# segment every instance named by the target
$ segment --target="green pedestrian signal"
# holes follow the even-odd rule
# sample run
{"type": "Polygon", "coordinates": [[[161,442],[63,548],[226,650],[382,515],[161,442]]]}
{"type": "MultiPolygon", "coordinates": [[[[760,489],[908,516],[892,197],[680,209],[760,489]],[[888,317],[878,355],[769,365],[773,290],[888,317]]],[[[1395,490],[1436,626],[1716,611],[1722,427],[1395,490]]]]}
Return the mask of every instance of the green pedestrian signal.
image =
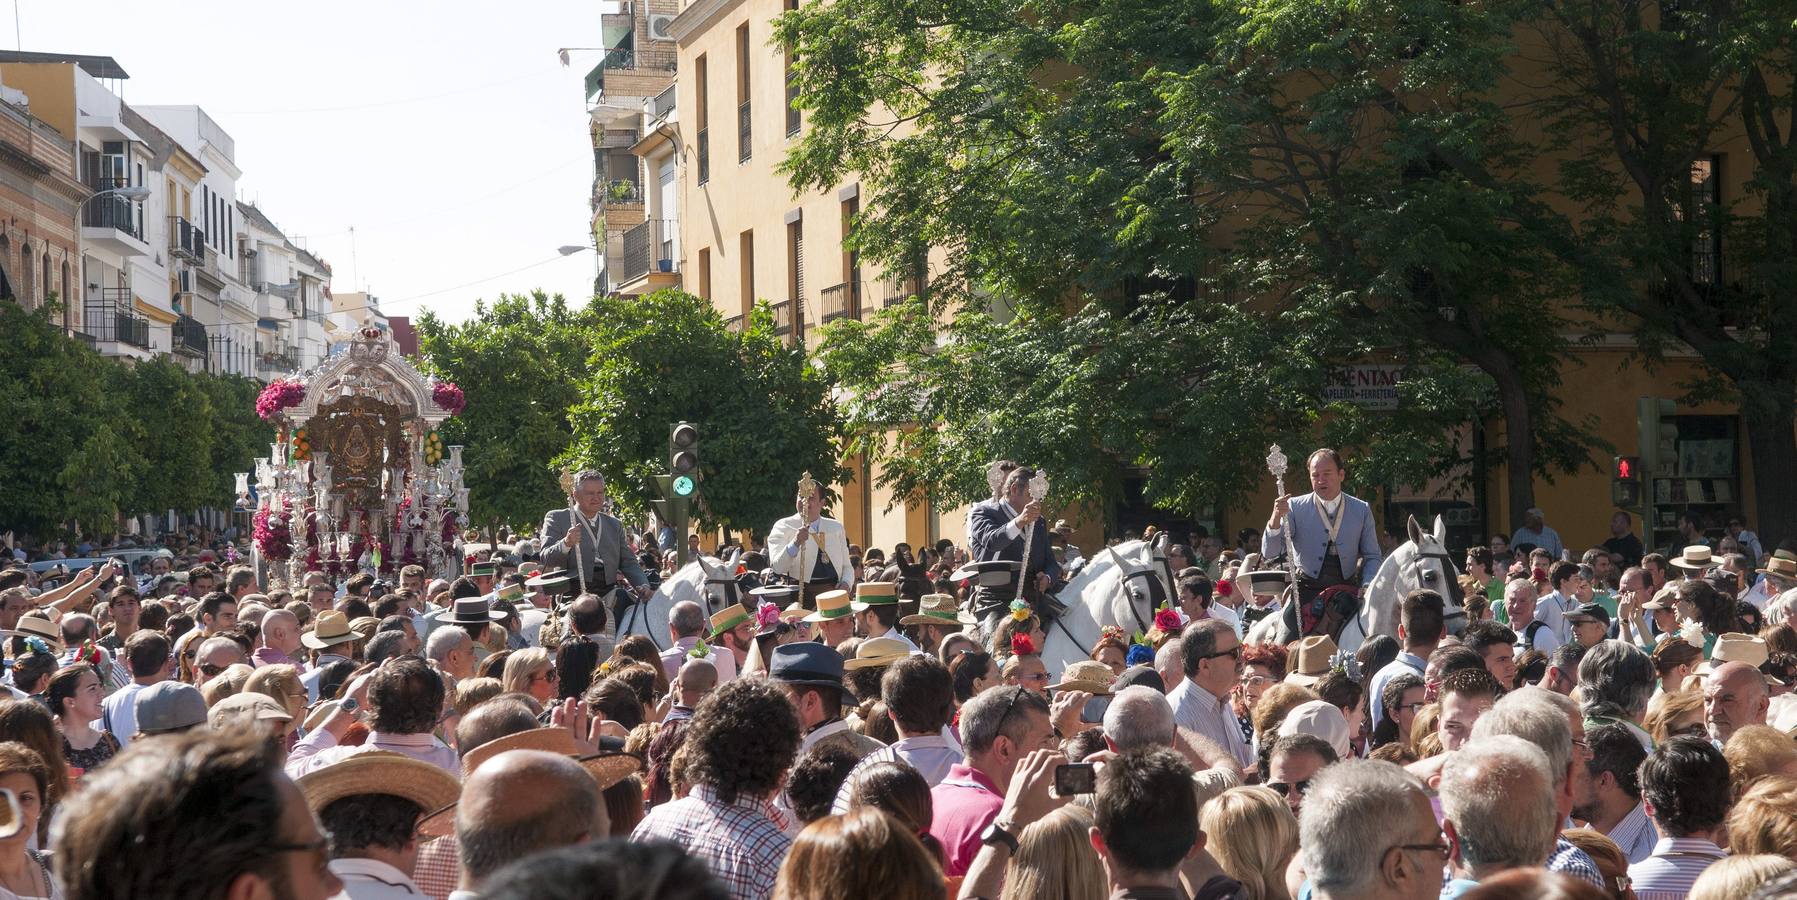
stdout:
{"type": "Polygon", "coordinates": [[[672,484],[672,489],[674,494],[679,497],[686,497],[692,495],[696,487],[694,480],[690,476],[682,475],[673,479],[672,484]]]}

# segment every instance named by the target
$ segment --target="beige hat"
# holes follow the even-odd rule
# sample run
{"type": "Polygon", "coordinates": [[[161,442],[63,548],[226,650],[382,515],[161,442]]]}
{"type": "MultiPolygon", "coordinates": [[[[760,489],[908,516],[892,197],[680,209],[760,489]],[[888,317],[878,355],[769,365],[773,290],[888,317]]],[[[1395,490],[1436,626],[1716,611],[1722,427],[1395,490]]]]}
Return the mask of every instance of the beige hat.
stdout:
{"type": "MultiPolygon", "coordinates": [[[[1709,659],[1702,663],[1694,671],[1694,675],[1707,676],[1723,663],[1738,662],[1757,669],[1769,659],[1768,646],[1763,638],[1742,633],[1724,633],[1717,637],[1709,659]]],[[[1770,675],[1763,675],[1767,683],[1774,686],[1783,686],[1784,682],[1770,675]]]]}
{"type": "Polygon", "coordinates": [[[53,653],[60,654],[65,650],[60,630],[51,620],[36,612],[22,615],[14,629],[27,636],[41,639],[50,645],[53,653]]]}
{"type": "Polygon", "coordinates": [[[1294,655],[1295,662],[1292,669],[1285,677],[1284,682],[1306,687],[1313,686],[1330,672],[1332,659],[1339,649],[1335,641],[1327,635],[1313,635],[1301,639],[1294,655]]]}
{"type": "Polygon", "coordinates": [[[270,696],[257,692],[242,692],[223,699],[211,707],[208,713],[208,723],[213,731],[225,731],[264,721],[275,721],[290,722],[293,717],[281,703],[270,696]]]}
{"type": "Polygon", "coordinates": [[[370,751],[352,755],[301,776],[296,782],[311,809],[316,813],[336,800],[352,796],[376,794],[396,796],[416,803],[425,811],[436,810],[457,802],[461,783],[451,774],[439,766],[389,751],[370,751]]]}
{"type": "Polygon", "coordinates": [[[846,617],[852,615],[852,606],[847,590],[834,590],[818,594],[815,599],[816,611],[804,617],[803,621],[816,623],[846,617]]]}
{"type": "Polygon", "coordinates": [[[1685,547],[1681,555],[1672,559],[1669,563],[1675,567],[1688,570],[1699,571],[1713,567],[1715,563],[1711,548],[1706,545],[1691,545],[1685,547]]]}
{"type": "Polygon", "coordinates": [[[1756,570],[1760,574],[1771,575],[1788,579],[1797,579],[1797,556],[1785,550],[1776,550],[1766,564],[1766,568],[1756,570]]]}
{"type": "Polygon", "coordinates": [[[1107,664],[1093,660],[1083,660],[1070,663],[1063,672],[1060,682],[1049,686],[1049,690],[1064,690],[1081,691],[1097,695],[1109,695],[1116,676],[1107,664]]]}
{"type": "Polygon", "coordinates": [[[872,667],[887,666],[912,654],[910,646],[900,639],[888,637],[881,637],[863,641],[857,646],[855,658],[844,661],[844,669],[851,670],[872,667]]]}
{"type": "Polygon", "coordinates": [[[353,631],[347,618],[343,613],[332,610],[326,610],[318,613],[312,630],[300,636],[302,644],[313,649],[324,649],[331,646],[363,639],[362,636],[353,631]]]}
{"type": "Polygon", "coordinates": [[[932,593],[920,598],[919,613],[901,618],[898,624],[905,625],[942,625],[958,627],[962,625],[977,624],[977,618],[961,609],[953,596],[948,594],[932,593]]]}

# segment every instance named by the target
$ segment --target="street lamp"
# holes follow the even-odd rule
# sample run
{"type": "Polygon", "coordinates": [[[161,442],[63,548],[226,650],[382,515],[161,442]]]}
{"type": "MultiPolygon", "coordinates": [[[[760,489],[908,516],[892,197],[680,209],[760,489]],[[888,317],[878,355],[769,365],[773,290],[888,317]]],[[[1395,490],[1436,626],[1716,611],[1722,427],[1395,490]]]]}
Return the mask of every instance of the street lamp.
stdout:
{"type": "Polygon", "coordinates": [[[575,245],[565,245],[558,248],[558,253],[564,257],[573,255],[580,252],[592,250],[595,249],[591,246],[575,245]]]}
{"type": "Polygon", "coordinates": [[[102,196],[114,195],[122,197],[130,201],[137,202],[147,199],[152,193],[149,187],[140,185],[109,189],[97,192],[84,199],[79,206],[83,207],[88,203],[102,196]]]}

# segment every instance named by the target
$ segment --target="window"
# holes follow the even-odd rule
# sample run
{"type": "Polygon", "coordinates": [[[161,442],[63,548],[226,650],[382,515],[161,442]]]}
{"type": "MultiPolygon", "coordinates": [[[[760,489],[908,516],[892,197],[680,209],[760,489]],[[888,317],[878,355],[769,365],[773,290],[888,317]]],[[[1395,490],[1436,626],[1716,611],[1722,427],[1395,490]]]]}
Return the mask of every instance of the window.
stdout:
{"type": "Polygon", "coordinates": [[[698,266],[697,291],[700,298],[709,302],[711,298],[711,260],[709,248],[702,248],[698,254],[698,266]]]}
{"type": "Polygon", "coordinates": [[[697,158],[697,183],[701,185],[707,184],[710,179],[708,117],[708,62],[705,55],[699,55],[695,61],[695,82],[696,98],[695,109],[698,127],[696,152],[697,158]]]}
{"type": "Polygon", "coordinates": [[[1721,207],[1719,156],[1712,155],[1699,158],[1693,162],[1690,176],[1692,200],[1692,212],[1696,225],[1692,240],[1691,282],[1698,285],[1715,286],[1722,282],[1720,235],[1714,220],[1721,207]]]}
{"type": "Polygon", "coordinates": [[[751,310],[756,300],[754,278],[754,254],[753,231],[743,231],[739,238],[740,295],[741,313],[746,317],[751,310]]]}
{"type": "MultiPolygon", "coordinates": [[[[785,120],[785,132],[788,137],[794,136],[800,131],[802,123],[801,112],[793,106],[796,95],[792,65],[792,48],[788,46],[784,50],[785,120]]],[[[798,0],[785,0],[783,5],[786,11],[792,11],[798,9],[798,0]]]]}
{"type": "Polygon", "coordinates": [[[749,28],[747,22],[736,30],[738,126],[739,163],[747,162],[752,156],[752,118],[749,88],[750,82],[749,56],[750,52],[749,28]]]}
{"type": "Polygon", "coordinates": [[[803,223],[801,219],[787,223],[788,283],[788,298],[794,302],[796,310],[805,292],[803,256],[803,223]]]}

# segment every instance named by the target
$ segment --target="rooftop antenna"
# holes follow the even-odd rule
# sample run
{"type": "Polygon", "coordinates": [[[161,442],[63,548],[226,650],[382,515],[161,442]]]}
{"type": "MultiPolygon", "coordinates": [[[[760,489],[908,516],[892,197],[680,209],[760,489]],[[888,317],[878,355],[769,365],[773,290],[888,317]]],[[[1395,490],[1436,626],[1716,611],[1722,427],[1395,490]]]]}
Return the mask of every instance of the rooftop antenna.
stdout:
{"type": "Polygon", "coordinates": [[[360,284],[359,275],[359,264],[358,260],[355,236],[355,228],[352,224],[348,229],[352,247],[352,284],[360,284]]]}

